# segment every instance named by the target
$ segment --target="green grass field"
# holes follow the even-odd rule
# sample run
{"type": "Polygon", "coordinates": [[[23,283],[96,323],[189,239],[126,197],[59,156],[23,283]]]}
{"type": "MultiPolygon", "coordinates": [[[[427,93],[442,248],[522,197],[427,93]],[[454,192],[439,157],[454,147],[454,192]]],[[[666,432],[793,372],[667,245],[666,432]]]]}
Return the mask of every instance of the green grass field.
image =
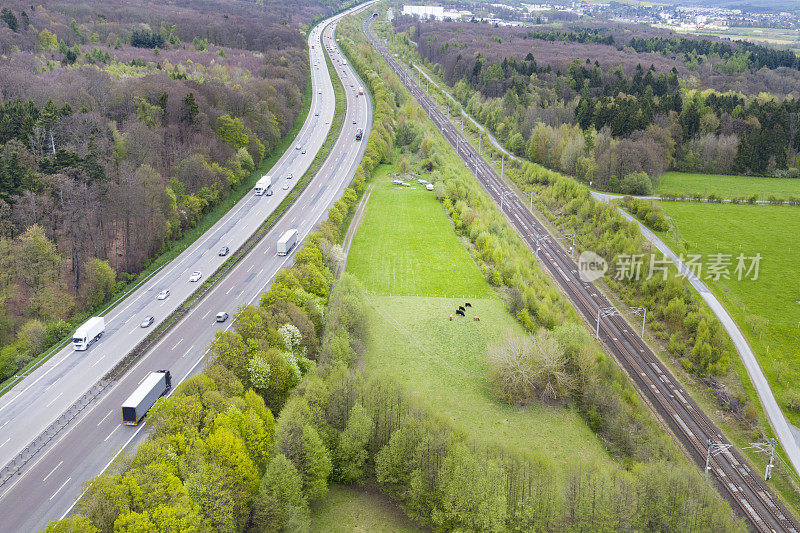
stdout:
{"type": "Polygon", "coordinates": [[[386,496],[375,490],[350,486],[330,485],[328,494],[319,502],[312,507],[312,516],[311,531],[320,532],[408,533],[424,531],[416,525],[386,496]]]}
{"type": "Polygon", "coordinates": [[[487,347],[510,331],[522,333],[522,329],[506,310],[503,303],[497,297],[469,300],[472,305],[466,318],[448,319],[462,299],[395,296],[377,296],[371,299],[370,334],[366,359],[366,371],[389,375],[402,384],[415,397],[472,435],[549,458],[547,462],[562,468],[579,460],[584,465],[609,465],[611,461],[598,437],[590,430],[574,409],[549,407],[536,404],[524,407],[514,406],[496,400],[489,389],[487,378],[487,347]],[[566,453],[565,442],[580,446],[581,454],[566,453]],[[481,320],[476,322],[470,315],[477,315],[481,320]]]}
{"type": "Polygon", "coordinates": [[[359,230],[355,236],[346,269],[358,277],[367,289],[378,294],[393,295],[486,296],[491,293],[488,285],[454,232],[447,216],[432,192],[417,184],[409,188],[394,186],[389,177],[377,180],[359,230]]]}
{"type": "Polygon", "coordinates": [[[672,172],[667,172],[660,178],[656,191],[656,195],[671,193],[680,193],[690,195],[700,192],[704,196],[713,193],[723,198],[733,198],[746,197],[756,193],[760,199],[766,200],[772,193],[779,198],[788,199],[789,195],[800,196],[800,179],[724,175],[672,172]]]}
{"type": "MultiPolygon", "coordinates": [[[[707,254],[719,253],[732,254],[731,279],[706,282],[723,301],[747,336],[780,402],[785,405],[786,390],[797,389],[800,378],[800,360],[797,349],[800,344],[800,286],[796,283],[800,262],[800,242],[796,239],[800,231],[800,217],[796,207],[702,204],[663,202],[662,206],[676,227],[666,239],[677,252],[707,254]],[[748,257],[761,253],[758,280],[745,279],[738,281],[733,271],[736,265],[736,258],[741,253],[748,257]]],[[[800,415],[787,412],[794,423],[800,426],[800,415]]]]}
{"type": "Polygon", "coordinates": [[[369,336],[365,364],[366,372],[389,375],[402,384],[415,398],[472,435],[548,458],[548,463],[563,467],[576,461],[593,466],[612,465],[613,461],[598,438],[572,408],[553,408],[540,405],[512,406],[495,399],[489,390],[487,378],[487,347],[509,331],[524,332],[482,276],[479,268],[459,241],[444,210],[431,192],[397,187],[390,184],[391,177],[381,173],[383,178],[375,187],[351,249],[348,270],[377,294],[370,298],[369,336]],[[478,294],[481,298],[469,298],[468,317],[449,319],[458,305],[468,300],[460,294],[478,294]],[[580,445],[580,454],[566,453],[565,442],[580,445]],[[427,297],[414,295],[427,293],[459,295],[455,297],[427,297]]]}

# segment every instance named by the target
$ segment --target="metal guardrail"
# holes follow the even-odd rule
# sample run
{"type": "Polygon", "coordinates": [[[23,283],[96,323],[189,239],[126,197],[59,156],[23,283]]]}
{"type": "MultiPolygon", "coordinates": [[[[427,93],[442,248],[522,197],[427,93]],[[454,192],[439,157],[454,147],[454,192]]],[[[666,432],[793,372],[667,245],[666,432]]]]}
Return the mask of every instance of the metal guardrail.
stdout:
{"type": "Polygon", "coordinates": [[[203,287],[188,296],[186,300],[155,330],[132,349],[119,363],[77,400],[61,415],[35,438],[13,459],[0,470],[0,489],[23,470],[22,469],[87,407],[112,385],[181,319],[212,289],[260,242],[293,204],[311,181],[311,176],[318,171],[322,161],[314,168],[309,168],[307,178],[301,189],[292,191],[294,197],[288,196],[289,201],[278,211],[272,213],[267,219],[206,282],[203,287]]]}
{"type": "MultiPolygon", "coordinates": [[[[176,310],[149,335],[133,348],[117,365],[98,381],[0,470],[0,489],[16,476],[22,474],[22,469],[32,461],[36,455],[58,436],[73,420],[98,398],[153,346],[213,288],[262,240],[300,196],[327,158],[327,154],[313,162],[300,181],[305,179],[300,188],[294,189],[284,201],[283,207],[271,214],[264,222],[200,288],[189,296],[176,310]]],[[[157,272],[166,265],[161,265],[151,276],[157,272]]]]}
{"type": "MultiPolygon", "coordinates": [[[[54,355],[70,343],[75,330],[65,337],[57,344],[44,354],[39,356],[39,360],[34,363],[22,372],[13,376],[6,385],[0,388],[0,397],[4,394],[11,388],[44,364],[54,355]]],[[[156,274],[170,263],[165,263],[157,268],[106,306],[104,309],[98,312],[96,316],[102,316],[123,301],[156,274]]],[[[183,251],[189,248],[187,246],[183,251]]]]}

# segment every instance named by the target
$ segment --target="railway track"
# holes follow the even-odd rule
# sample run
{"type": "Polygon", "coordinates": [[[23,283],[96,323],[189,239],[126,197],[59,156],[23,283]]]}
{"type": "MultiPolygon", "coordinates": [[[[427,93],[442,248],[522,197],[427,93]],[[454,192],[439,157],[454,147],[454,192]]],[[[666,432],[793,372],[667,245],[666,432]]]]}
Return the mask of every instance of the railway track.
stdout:
{"type": "Polygon", "coordinates": [[[709,446],[713,442],[719,451],[710,458],[710,473],[721,492],[748,521],[753,531],[766,532],[788,531],[800,533],[800,525],[765,483],[760,473],[755,471],[702,411],[688,393],[682,389],[669,371],[641,338],[615,309],[612,303],[590,283],[585,282],[579,277],[577,264],[520,200],[514,192],[497,174],[413,81],[408,74],[371,31],[372,18],[367,18],[363,30],[372,44],[403,82],[457,152],[529,247],[537,253],[540,262],[549,272],[588,324],[594,327],[603,309],[612,314],[599,319],[598,338],[626,371],[639,392],[648,402],[695,462],[704,470],[709,446]]]}

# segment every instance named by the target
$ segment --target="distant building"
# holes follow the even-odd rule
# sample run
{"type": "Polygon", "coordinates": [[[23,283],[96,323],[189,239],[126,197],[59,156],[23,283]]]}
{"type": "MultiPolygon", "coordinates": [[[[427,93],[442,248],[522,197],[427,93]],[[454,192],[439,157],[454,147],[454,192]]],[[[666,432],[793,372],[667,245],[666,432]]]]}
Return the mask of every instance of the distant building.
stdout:
{"type": "Polygon", "coordinates": [[[409,15],[425,19],[435,19],[439,21],[450,20],[459,20],[471,17],[472,13],[468,11],[446,10],[441,6],[403,5],[402,12],[403,15],[409,15]]]}
{"type": "Polygon", "coordinates": [[[431,18],[439,20],[444,20],[444,6],[433,6],[411,5],[404,5],[402,11],[402,15],[409,15],[421,18],[431,18]]]}

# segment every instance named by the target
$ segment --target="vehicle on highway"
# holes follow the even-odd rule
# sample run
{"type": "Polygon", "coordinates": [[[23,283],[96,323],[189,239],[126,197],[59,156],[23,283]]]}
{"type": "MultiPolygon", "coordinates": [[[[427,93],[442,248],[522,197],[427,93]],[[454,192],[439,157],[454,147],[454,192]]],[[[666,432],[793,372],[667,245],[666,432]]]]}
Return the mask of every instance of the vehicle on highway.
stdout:
{"type": "Polygon", "coordinates": [[[277,255],[282,256],[286,256],[291,250],[295,245],[297,241],[297,237],[298,233],[296,229],[290,229],[285,232],[280,238],[277,243],[277,255]]]}
{"type": "Polygon", "coordinates": [[[76,351],[82,351],[88,349],[89,346],[100,338],[104,332],[105,326],[104,317],[92,317],[79,327],[77,329],[73,337],[73,346],[76,351]]]}
{"type": "Polygon", "coordinates": [[[165,300],[170,295],[170,291],[168,289],[164,289],[158,293],[157,298],[159,300],[165,300]]]}
{"type": "Polygon", "coordinates": [[[142,328],[146,328],[153,324],[155,318],[151,315],[147,316],[147,318],[146,316],[140,324],[141,329],[142,328]]]}
{"type": "Polygon", "coordinates": [[[357,120],[355,118],[352,122],[352,124],[355,124],[353,125],[357,124],[357,120]]]}
{"type": "Polygon", "coordinates": [[[229,253],[229,249],[227,246],[223,246],[219,251],[218,255],[221,256],[225,256],[229,253]]]}
{"type": "Polygon", "coordinates": [[[363,131],[362,129],[358,129],[356,133],[355,139],[358,141],[360,141],[361,140],[363,135],[363,131]]]}
{"type": "Polygon", "coordinates": [[[171,387],[171,373],[167,370],[160,370],[151,373],[145,378],[139,386],[126,400],[122,405],[122,420],[124,425],[137,425],[158,398],[165,394],[171,387]]]}
{"type": "Polygon", "coordinates": [[[284,183],[284,184],[282,188],[283,190],[287,190],[289,189],[289,185],[288,183],[284,183]]]}
{"type": "Polygon", "coordinates": [[[221,323],[226,321],[229,317],[228,313],[223,311],[216,314],[216,322],[217,322],[221,323]]]}
{"type": "Polygon", "coordinates": [[[359,87],[358,93],[360,94],[358,95],[362,95],[364,94],[363,87],[359,87]]]}
{"type": "Polygon", "coordinates": [[[190,282],[196,282],[200,280],[202,276],[201,272],[199,271],[194,271],[191,275],[189,279],[190,282]]]}
{"type": "Polygon", "coordinates": [[[299,150],[301,149],[301,145],[297,144],[299,145],[296,145],[295,149],[298,150],[299,150]]]}
{"type": "Polygon", "coordinates": [[[314,116],[319,116],[319,112],[318,111],[314,113],[314,116]]]}
{"type": "Polygon", "coordinates": [[[306,154],[306,149],[302,149],[301,152],[301,154],[306,154]]]}
{"type": "Polygon", "coordinates": [[[288,173],[286,177],[287,180],[291,180],[293,177],[293,173],[288,173]]]}
{"type": "Polygon", "coordinates": [[[254,191],[255,195],[259,195],[260,196],[265,194],[269,190],[272,183],[272,178],[268,175],[264,175],[259,179],[254,187],[254,191]]]}

